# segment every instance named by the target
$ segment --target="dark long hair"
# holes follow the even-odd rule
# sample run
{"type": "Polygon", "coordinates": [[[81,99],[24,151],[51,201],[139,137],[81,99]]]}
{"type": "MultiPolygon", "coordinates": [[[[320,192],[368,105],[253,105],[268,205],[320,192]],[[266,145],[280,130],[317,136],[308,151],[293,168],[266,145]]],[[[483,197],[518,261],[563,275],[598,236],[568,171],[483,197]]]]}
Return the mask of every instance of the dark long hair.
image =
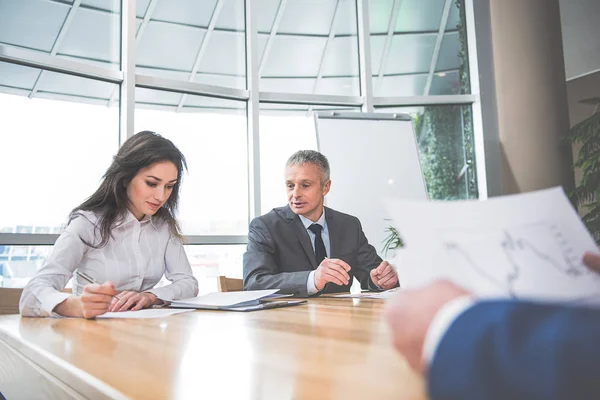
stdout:
{"type": "Polygon", "coordinates": [[[170,196],[164,205],[155,213],[155,218],[163,219],[169,226],[172,235],[182,240],[179,224],[175,218],[178,205],[182,177],[184,169],[187,170],[187,164],[184,156],[171,141],[151,131],[142,131],[127,139],[123,144],[107,170],[99,187],[88,199],[71,211],[68,222],[69,223],[82,211],[91,211],[98,215],[98,221],[95,232],[99,232],[100,241],[96,243],[89,243],[82,238],[83,242],[87,245],[94,248],[103,248],[113,236],[111,231],[115,224],[125,215],[129,202],[127,191],[128,185],[140,170],[157,162],[170,161],[177,167],[178,173],[177,179],[170,196]]]}

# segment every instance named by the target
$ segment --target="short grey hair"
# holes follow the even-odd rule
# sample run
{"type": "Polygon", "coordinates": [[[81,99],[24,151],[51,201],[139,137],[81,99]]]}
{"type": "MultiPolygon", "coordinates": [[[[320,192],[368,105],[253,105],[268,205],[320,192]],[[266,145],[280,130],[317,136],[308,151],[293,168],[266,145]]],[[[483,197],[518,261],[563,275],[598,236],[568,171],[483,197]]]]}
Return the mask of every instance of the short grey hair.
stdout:
{"type": "Polygon", "coordinates": [[[312,150],[299,150],[289,157],[286,163],[286,168],[293,165],[300,165],[308,163],[315,165],[321,170],[321,185],[324,185],[330,178],[330,168],[329,163],[326,157],[322,154],[316,151],[312,150]]]}

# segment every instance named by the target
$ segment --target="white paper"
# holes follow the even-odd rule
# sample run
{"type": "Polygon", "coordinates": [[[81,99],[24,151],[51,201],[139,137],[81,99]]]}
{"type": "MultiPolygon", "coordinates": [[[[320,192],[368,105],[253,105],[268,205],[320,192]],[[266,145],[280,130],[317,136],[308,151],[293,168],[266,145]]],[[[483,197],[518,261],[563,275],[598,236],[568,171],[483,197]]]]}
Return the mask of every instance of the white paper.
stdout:
{"type": "Polygon", "coordinates": [[[394,288],[389,290],[381,292],[368,292],[349,294],[342,294],[333,296],[333,297],[344,298],[359,298],[382,299],[387,299],[392,297],[398,292],[400,288],[394,288]]]}
{"type": "Polygon", "coordinates": [[[171,306],[176,307],[228,307],[262,299],[277,297],[278,296],[271,296],[280,289],[275,289],[271,290],[242,291],[230,292],[217,292],[186,299],[171,302],[171,306]]]}
{"type": "Polygon", "coordinates": [[[419,286],[437,278],[449,279],[481,296],[503,296],[555,300],[577,300],[597,296],[600,292],[600,275],[587,269],[581,262],[584,251],[598,251],[595,243],[560,187],[525,194],[501,197],[481,201],[425,202],[394,200],[386,201],[386,205],[406,245],[397,255],[393,263],[397,270],[402,288],[419,286]]]}
{"type": "Polygon", "coordinates": [[[137,319],[158,318],[167,317],[172,315],[181,313],[186,312],[195,311],[192,309],[164,309],[160,308],[154,309],[146,309],[135,311],[113,312],[108,312],[102,315],[95,317],[98,319],[102,318],[111,319],[137,319]]]}

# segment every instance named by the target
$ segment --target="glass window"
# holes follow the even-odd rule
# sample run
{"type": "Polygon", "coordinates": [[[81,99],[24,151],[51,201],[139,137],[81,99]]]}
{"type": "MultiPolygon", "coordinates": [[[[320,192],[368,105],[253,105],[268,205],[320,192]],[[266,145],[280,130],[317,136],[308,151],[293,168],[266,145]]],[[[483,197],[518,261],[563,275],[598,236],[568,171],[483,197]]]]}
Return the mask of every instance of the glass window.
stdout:
{"type": "Polygon", "coordinates": [[[179,216],[184,234],[189,235],[224,235],[247,234],[248,218],[248,188],[246,106],[245,102],[209,98],[162,91],[137,88],[136,94],[135,127],[136,132],[144,130],[154,131],[173,141],[186,157],[188,165],[188,174],[184,176],[180,200],[179,216]]]}
{"type": "Polygon", "coordinates": [[[261,78],[260,85],[261,91],[338,95],[359,95],[358,60],[356,21],[356,6],[354,0],[289,0],[285,2],[267,1],[258,2],[259,13],[265,17],[259,22],[259,49],[261,54],[259,73],[261,78]]]}
{"type": "Polygon", "coordinates": [[[332,110],[348,112],[358,110],[357,108],[345,107],[334,107],[270,104],[261,104],[260,125],[260,160],[261,210],[262,214],[269,212],[272,208],[286,205],[287,201],[284,180],[284,170],[287,159],[295,152],[299,150],[318,150],[315,126],[315,120],[311,110],[319,111],[332,110]]]}
{"type": "Polygon", "coordinates": [[[429,197],[436,200],[449,200],[478,198],[478,194],[474,145],[472,114],[472,107],[468,105],[444,105],[442,106],[410,107],[384,108],[376,111],[392,113],[392,112],[407,113],[412,116],[419,149],[420,157],[429,197]]]}
{"type": "Polygon", "coordinates": [[[118,148],[119,112],[117,107],[107,107],[111,93],[115,92],[118,100],[118,85],[45,71],[38,81],[41,70],[0,62],[0,107],[2,114],[0,121],[0,171],[14,171],[10,183],[9,195],[0,196],[0,232],[39,233],[56,232],[66,220],[70,211],[94,192],[118,148]],[[38,91],[33,92],[37,80],[38,91]]]}
{"type": "Polygon", "coordinates": [[[462,94],[470,93],[468,69],[468,60],[464,8],[464,0],[453,0],[441,36],[439,32],[446,0],[370,0],[371,53],[374,95],[384,97],[462,94]],[[435,50],[439,39],[439,51],[435,50]]]}
{"type": "Polygon", "coordinates": [[[31,278],[35,275],[36,271],[40,269],[44,260],[51,251],[52,246],[6,246],[0,245],[0,287],[24,287],[31,278]]]}
{"type": "Polygon", "coordinates": [[[119,70],[120,52],[120,0],[84,1],[79,5],[64,1],[28,0],[0,0],[0,43],[12,45],[24,48],[37,50],[61,57],[69,58],[96,64],[119,70]],[[95,3],[102,3],[101,8],[95,3]]]}
{"type": "Polygon", "coordinates": [[[138,29],[136,38],[137,46],[137,73],[171,79],[245,89],[245,39],[244,6],[243,0],[180,0],[176,2],[164,1],[156,2],[156,6],[147,8],[143,15],[149,22],[138,29]]]}
{"type": "Polygon", "coordinates": [[[237,278],[241,279],[243,276],[243,255],[246,250],[246,245],[187,245],[185,247],[188,258],[192,267],[193,272],[199,283],[199,292],[202,293],[214,292],[218,290],[218,286],[217,282],[218,276],[226,276],[230,278],[237,278]]]}

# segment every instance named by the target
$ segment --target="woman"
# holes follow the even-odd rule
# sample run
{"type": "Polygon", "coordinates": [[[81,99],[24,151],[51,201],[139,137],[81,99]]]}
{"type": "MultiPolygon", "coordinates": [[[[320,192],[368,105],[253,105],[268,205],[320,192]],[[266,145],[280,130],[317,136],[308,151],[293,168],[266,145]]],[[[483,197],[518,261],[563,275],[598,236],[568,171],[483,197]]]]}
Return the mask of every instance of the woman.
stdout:
{"type": "Polygon", "coordinates": [[[20,311],[23,316],[61,316],[93,318],[108,311],[140,310],[167,301],[197,296],[198,284],[193,275],[183,247],[179,226],[174,216],[177,208],[183,169],[187,168],[184,156],[170,141],[153,132],[143,131],[128,139],[119,150],[107,171],[100,186],[92,196],[71,212],[66,228],[57,240],[52,252],[36,275],[25,288],[20,299],[20,311]],[[73,295],[60,292],[73,276],[73,295]],[[154,288],[164,275],[171,281],[170,285],[154,288]],[[98,283],[90,284],[82,276],[98,283]]]}

